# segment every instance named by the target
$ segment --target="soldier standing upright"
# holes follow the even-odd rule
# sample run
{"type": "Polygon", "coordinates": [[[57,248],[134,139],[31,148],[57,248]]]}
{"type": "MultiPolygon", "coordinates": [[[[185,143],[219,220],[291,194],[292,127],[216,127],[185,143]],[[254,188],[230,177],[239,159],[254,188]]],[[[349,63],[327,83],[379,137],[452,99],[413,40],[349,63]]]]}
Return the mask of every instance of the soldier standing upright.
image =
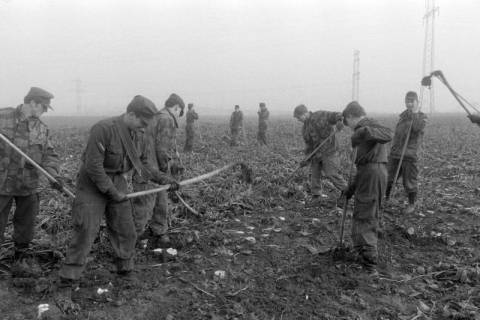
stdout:
{"type": "Polygon", "coordinates": [[[243,129],[243,114],[241,110],[240,109],[239,105],[235,105],[234,111],[231,116],[230,120],[231,142],[231,146],[237,146],[238,144],[238,138],[240,133],[243,129]]]}
{"type": "MultiPolygon", "coordinates": [[[[4,142],[0,142],[0,169],[2,173],[0,179],[0,245],[4,241],[4,232],[13,203],[15,203],[15,210],[13,218],[13,238],[16,262],[25,261],[27,250],[34,236],[35,219],[39,212],[39,171],[34,167],[19,154],[4,142]]],[[[24,103],[15,108],[8,108],[0,109],[0,132],[49,173],[58,179],[59,159],[50,142],[48,128],[40,119],[41,115],[51,109],[50,102],[53,97],[52,94],[40,88],[32,87],[24,99],[24,103]]],[[[62,190],[61,182],[51,184],[57,189],[62,190]]]]}
{"type": "Polygon", "coordinates": [[[184,149],[185,152],[191,152],[193,149],[194,142],[195,136],[195,121],[199,119],[198,114],[195,112],[193,103],[189,103],[188,106],[188,110],[186,114],[186,139],[184,149]]]}
{"type": "Polygon", "coordinates": [[[423,112],[419,111],[418,98],[416,92],[408,91],[405,97],[405,103],[407,110],[401,113],[396,127],[390,154],[388,166],[388,181],[386,194],[387,200],[390,196],[392,186],[400,161],[409,129],[410,133],[400,168],[399,175],[401,175],[404,187],[408,197],[408,205],[404,213],[409,214],[414,213],[416,202],[418,189],[417,182],[418,171],[417,162],[417,154],[422,142],[427,117],[423,112]]]}
{"type": "MultiPolygon", "coordinates": [[[[183,100],[173,92],[165,102],[165,107],[155,114],[152,120],[145,130],[141,148],[145,151],[150,165],[164,173],[176,174],[183,172],[176,146],[176,133],[178,126],[178,118],[182,116],[185,106],[183,100]]],[[[141,234],[144,230],[147,223],[151,217],[150,226],[150,230],[153,235],[159,239],[162,245],[169,244],[169,237],[167,236],[169,211],[168,200],[168,192],[164,191],[156,194],[144,196],[134,199],[135,217],[134,217],[137,234],[141,234]]],[[[134,191],[139,191],[151,188],[145,181],[137,179],[139,175],[135,172],[133,178],[134,191]]]]}
{"type": "Polygon", "coordinates": [[[150,180],[163,184],[171,184],[173,190],[179,187],[174,179],[163,174],[148,164],[145,156],[139,153],[132,138],[138,129],[146,127],[153,117],[156,111],[156,107],[149,99],[138,95],[128,105],[125,113],[119,116],[103,120],[97,123],[91,128],[89,137],[83,156],[77,180],[76,196],[72,210],[73,232],[70,244],[67,250],[65,262],[60,270],[59,275],[63,283],[67,284],[79,279],[85,267],[87,258],[100,227],[103,216],[105,216],[110,241],[116,257],[117,273],[122,276],[130,274],[134,267],[135,246],[136,238],[132,203],[126,198],[127,188],[127,173],[133,169],[140,173],[143,179],[150,180]]]}
{"type": "Polygon", "coordinates": [[[372,119],[366,117],[366,111],[354,100],[343,110],[344,123],[351,128],[354,132],[351,138],[352,147],[356,149],[356,156],[354,160],[357,170],[356,176],[344,192],[345,197],[349,199],[355,194],[355,201],[352,222],[352,239],[354,248],[357,252],[361,262],[367,272],[377,274],[376,268],[378,255],[377,246],[378,239],[377,234],[379,213],[385,191],[387,180],[387,167],[386,169],[388,151],[386,145],[392,138],[391,130],[372,119]]]}
{"type": "MultiPolygon", "coordinates": [[[[320,144],[324,143],[322,147],[317,151],[310,163],[311,171],[311,190],[313,203],[320,200],[322,193],[321,177],[323,172],[326,178],[328,178],[339,191],[343,191],[347,184],[340,173],[340,161],[338,151],[338,138],[336,132],[343,128],[342,119],[342,114],[338,112],[321,111],[313,112],[309,112],[305,105],[301,104],[294,109],[294,117],[303,123],[302,134],[306,145],[305,154],[309,156],[320,144]]],[[[301,164],[306,166],[306,163],[301,164]]]]}
{"type": "Polygon", "coordinates": [[[268,127],[267,123],[269,116],[269,112],[266,106],[263,102],[259,104],[260,109],[258,112],[258,118],[259,116],[258,123],[258,130],[257,139],[260,144],[267,145],[266,135],[267,127],[268,127]]]}

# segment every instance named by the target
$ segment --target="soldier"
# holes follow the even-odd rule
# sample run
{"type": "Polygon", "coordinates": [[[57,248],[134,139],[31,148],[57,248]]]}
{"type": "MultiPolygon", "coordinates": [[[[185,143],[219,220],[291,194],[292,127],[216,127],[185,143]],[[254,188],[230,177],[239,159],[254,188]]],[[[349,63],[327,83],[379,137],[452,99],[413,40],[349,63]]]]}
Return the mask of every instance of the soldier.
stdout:
{"type": "Polygon", "coordinates": [[[343,112],[344,123],[355,131],[351,137],[352,147],[356,149],[356,156],[354,160],[357,170],[356,175],[352,182],[344,192],[344,196],[348,199],[355,195],[354,211],[352,221],[352,235],[353,245],[366,271],[374,274],[378,274],[376,270],[377,258],[377,243],[378,217],[387,181],[387,171],[386,166],[388,153],[386,143],[392,140],[392,134],[390,129],[367,117],[364,108],[354,101],[349,103],[343,112]]]}
{"type": "Polygon", "coordinates": [[[59,272],[61,283],[68,285],[80,278],[81,274],[85,268],[87,256],[98,233],[102,217],[105,216],[110,241],[116,257],[117,273],[121,276],[129,275],[134,267],[134,262],[136,235],[131,202],[126,198],[127,188],[127,173],[134,168],[146,180],[152,180],[161,184],[172,184],[172,190],[179,187],[174,179],[149,166],[144,155],[139,154],[132,138],[138,129],[146,127],[156,112],[156,107],[150,100],[137,94],[128,105],[125,113],[119,116],[103,120],[97,123],[91,128],[89,138],[84,152],[77,180],[76,196],[72,210],[73,231],[71,241],[66,254],[66,259],[59,272]]]}
{"type": "Polygon", "coordinates": [[[410,134],[401,165],[399,173],[402,178],[404,187],[408,197],[408,205],[404,212],[408,214],[414,213],[418,189],[417,184],[418,169],[417,166],[417,154],[422,142],[427,116],[419,110],[417,93],[412,91],[408,91],[405,97],[405,103],[407,110],[401,113],[395,131],[388,164],[388,180],[386,194],[387,199],[390,197],[393,181],[397,171],[405,142],[409,129],[410,134]]]}
{"type": "Polygon", "coordinates": [[[258,130],[257,139],[260,144],[267,145],[266,137],[267,125],[267,121],[269,117],[269,112],[266,106],[263,102],[259,104],[260,110],[256,113],[258,113],[259,120],[258,125],[258,130]]]}
{"type": "MultiPolygon", "coordinates": [[[[326,178],[328,178],[339,191],[343,191],[347,184],[340,173],[340,161],[338,151],[338,138],[335,132],[343,129],[342,118],[342,114],[338,112],[321,111],[313,112],[309,112],[306,106],[302,104],[297,106],[294,111],[294,117],[303,123],[302,134],[306,145],[305,154],[308,155],[312,153],[316,147],[328,139],[320,149],[316,153],[310,162],[311,172],[311,190],[313,203],[320,201],[322,193],[321,177],[323,172],[326,178]]],[[[302,165],[307,165],[307,163],[302,163],[302,165]]]]}
{"type": "MultiPolygon", "coordinates": [[[[15,253],[14,257],[16,262],[12,269],[12,274],[19,273],[30,273],[27,265],[35,262],[28,259],[26,252],[34,236],[34,229],[35,219],[39,211],[39,172],[17,152],[3,142],[0,142],[0,169],[2,173],[0,180],[0,245],[4,240],[4,232],[13,202],[15,202],[15,210],[13,218],[13,238],[15,253]],[[21,265],[27,267],[22,270],[21,265]]],[[[51,109],[50,102],[54,95],[40,88],[32,87],[24,99],[24,103],[15,108],[8,108],[0,109],[0,132],[46,170],[50,174],[58,179],[59,165],[59,159],[52,146],[49,139],[49,131],[47,127],[40,119],[41,115],[51,109]]],[[[51,185],[60,191],[63,187],[60,181],[51,185]]]]}
{"type": "Polygon", "coordinates": [[[193,103],[189,103],[188,106],[188,110],[186,114],[186,139],[184,148],[184,152],[191,152],[193,148],[194,141],[195,135],[195,131],[194,122],[199,119],[198,114],[195,112],[193,103]]]}
{"type": "MultiPolygon", "coordinates": [[[[182,116],[185,106],[183,100],[173,92],[165,102],[165,107],[158,112],[145,130],[142,149],[144,149],[150,166],[154,167],[164,173],[177,174],[183,172],[176,147],[176,133],[178,126],[178,118],[182,116]]],[[[169,207],[168,193],[165,191],[159,193],[134,199],[135,214],[134,218],[137,234],[142,234],[145,230],[145,226],[151,217],[150,228],[151,233],[159,239],[162,245],[167,245],[170,241],[167,234],[168,228],[169,207]]],[[[141,179],[139,181],[137,172],[135,172],[133,178],[134,190],[139,191],[150,188],[148,184],[141,179]]]]}
{"type": "Polygon", "coordinates": [[[234,111],[231,116],[230,120],[231,142],[231,146],[237,146],[238,144],[238,137],[240,133],[241,130],[243,130],[243,114],[241,110],[240,109],[239,105],[235,105],[234,111]]]}

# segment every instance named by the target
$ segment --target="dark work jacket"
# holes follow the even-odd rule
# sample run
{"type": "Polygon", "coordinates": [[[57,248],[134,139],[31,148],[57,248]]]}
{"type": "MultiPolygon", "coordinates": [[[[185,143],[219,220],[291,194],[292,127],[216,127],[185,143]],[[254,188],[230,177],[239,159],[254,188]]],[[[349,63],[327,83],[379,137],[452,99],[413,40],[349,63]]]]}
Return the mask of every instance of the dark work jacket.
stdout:
{"type": "Polygon", "coordinates": [[[370,163],[388,163],[388,153],[386,144],[392,140],[392,131],[388,128],[379,124],[375,119],[365,118],[360,120],[354,130],[354,133],[351,138],[352,143],[352,147],[357,148],[355,163],[358,166],[364,165],[370,163]]]}
{"type": "Polygon", "coordinates": [[[230,121],[230,128],[233,129],[238,129],[242,128],[243,124],[243,112],[239,110],[240,111],[234,111],[231,116],[230,121]]]}
{"type": "MultiPolygon", "coordinates": [[[[337,112],[323,111],[317,111],[313,113],[310,111],[310,115],[304,123],[302,130],[302,134],[306,145],[305,154],[308,155],[320,144],[336,130],[339,130],[343,128],[343,124],[341,122],[341,113],[337,112]]],[[[338,148],[338,138],[336,134],[318,150],[315,157],[320,157],[324,155],[329,155],[336,152],[338,148]]]]}
{"type": "MultiPolygon", "coordinates": [[[[90,179],[103,194],[115,189],[115,187],[110,175],[122,174],[126,173],[134,168],[123,145],[115,121],[123,121],[122,116],[110,118],[98,122],[91,128],[89,137],[86,148],[82,156],[82,165],[80,171],[84,171],[90,179]]],[[[155,168],[153,168],[148,164],[146,156],[137,150],[143,166],[147,167],[152,175],[153,180],[160,183],[165,176],[155,168]]],[[[131,131],[131,136],[134,142],[136,132],[131,131]]]]}
{"type": "Polygon", "coordinates": [[[400,114],[399,121],[396,126],[390,156],[393,158],[399,159],[400,158],[410,125],[412,124],[412,127],[406,150],[404,156],[404,160],[417,161],[417,152],[422,142],[427,117],[423,112],[413,113],[408,110],[406,110],[400,114]]]}
{"type": "Polygon", "coordinates": [[[187,111],[186,116],[186,124],[188,125],[192,125],[193,127],[194,121],[199,119],[198,114],[192,109],[191,109],[187,111]]]}

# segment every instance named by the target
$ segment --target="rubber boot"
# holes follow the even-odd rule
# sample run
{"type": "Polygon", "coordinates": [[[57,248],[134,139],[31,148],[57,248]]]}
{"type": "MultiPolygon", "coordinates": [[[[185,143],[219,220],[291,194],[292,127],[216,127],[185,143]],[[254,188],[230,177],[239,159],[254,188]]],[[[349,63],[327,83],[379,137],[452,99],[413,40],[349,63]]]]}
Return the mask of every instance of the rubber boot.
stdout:
{"type": "Polygon", "coordinates": [[[415,212],[416,207],[416,203],[417,193],[415,192],[412,192],[408,193],[408,201],[409,203],[404,213],[407,214],[411,214],[415,212]]]}

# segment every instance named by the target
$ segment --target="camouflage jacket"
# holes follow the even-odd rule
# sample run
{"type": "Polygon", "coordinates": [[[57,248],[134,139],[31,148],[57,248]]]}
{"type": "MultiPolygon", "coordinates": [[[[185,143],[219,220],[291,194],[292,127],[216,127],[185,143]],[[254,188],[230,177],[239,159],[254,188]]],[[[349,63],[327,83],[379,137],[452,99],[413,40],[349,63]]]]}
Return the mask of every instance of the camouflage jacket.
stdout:
{"type": "Polygon", "coordinates": [[[242,127],[243,125],[243,112],[241,111],[234,111],[231,116],[230,121],[230,128],[238,129],[242,127]]]}
{"type": "MultiPolygon", "coordinates": [[[[306,145],[305,154],[308,155],[319,145],[332,134],[335,130],[344,128],[340,121],[342,116],[340,112],[318,111],[313,113],[309,111],[310,115],[303,125],[302,134],[306,145]]],[[[315,156],[316,158],[320,158],[324,155],[329,155],[336,152],[338,148],[338,138],[336,134],[318,150],[315,156]]]]}
{"type": "Polygon", "coordinates": [[[408,110],[406,110],[400,114],[400,119],[396,126],[390,156],[399,159],[401,155],[407,134],[411,124],[412,124],[411,132],[405,152],[404,159],[413,161],[417,161],[417,152],[422,142],[427,117],[423,112],[413,113],[408,110]]]}
{"type": "Polygon", "coordinates": [[[357,148],[355,163],[357,166],[372,163],[387,163],[388,157],[387,143],[392,140],[392,131],[388,128],[379,124],[375,119],[365,118],[360,120],[354,130],[354,132],[351,138],[352,147],[357,148]]]}
{"type": "Polygon", "coordinates": [[[186,114],[186,124],[189,125],[193,125],[194,121],[199,119],[198,114],[193,110],[188,110],[186,114]]]}
{"type": "MultiPolygon", "coordinates": [[[[90,133],[84,153],[82,155],[82,169],[84,169],[88,176],[102,193],[106,193],[115,188],[115,187],[110,175],[123,174],[131,171],[134,167],[128,156],[127,152],[122,142],[119,131],[115,123],[117,121],[122,121],[122,116],[118,116],[99,121],[91,128],[90,133]]],[[[161,182],[164,177],[157,169],[152,167],[148,161],[147,155],[141,152],[144,150],[137,150],[140,159],[143,165],[147,167],[152,175],[148,178],[161,182]]],[[[130,134],[132,136],[134,143],[139,142],[138,137],[136,132],[131,131],[130,134]]]]}
{"type": "MultiPolygon", "coordinates": [[[[38,164],[41,166],[54,177],[58,176],[59,164],[59,158],[52,146],[49,139],[49,131],[46,125],[38,118],[25,118],[20,110],[21,106],[15,108],[8,108],[0,109],[0,131],[4,135],[38,164]]],[[[0,142],[0,195],[7,195],[26,196],[38,192],[39,180],[39,172],[17,152],[10,147],[4,142],[0,142]]]]}
{"type": "Polygon", "coordinates": [[[269,112],[267,108],[262,109],[264,110],[260,109],[258,112],[259,122],[259,129],[260,131],[268,129],[267,128],[267,121],[269,117],[269,112]]]}
{"type": "Polygon", "coordinates": [[[151,167],[158,169],[164,173],[168,172],[170,160],[178,160],[178,155],[176,145],[176,132],[178,128],[178,122],[174,115],[165,108],[163,108],[156,114],[148,126],[144,130],[143,136],[140,140],[139,145],[141,152],[147,156],[148,162],[151,167]]]}

